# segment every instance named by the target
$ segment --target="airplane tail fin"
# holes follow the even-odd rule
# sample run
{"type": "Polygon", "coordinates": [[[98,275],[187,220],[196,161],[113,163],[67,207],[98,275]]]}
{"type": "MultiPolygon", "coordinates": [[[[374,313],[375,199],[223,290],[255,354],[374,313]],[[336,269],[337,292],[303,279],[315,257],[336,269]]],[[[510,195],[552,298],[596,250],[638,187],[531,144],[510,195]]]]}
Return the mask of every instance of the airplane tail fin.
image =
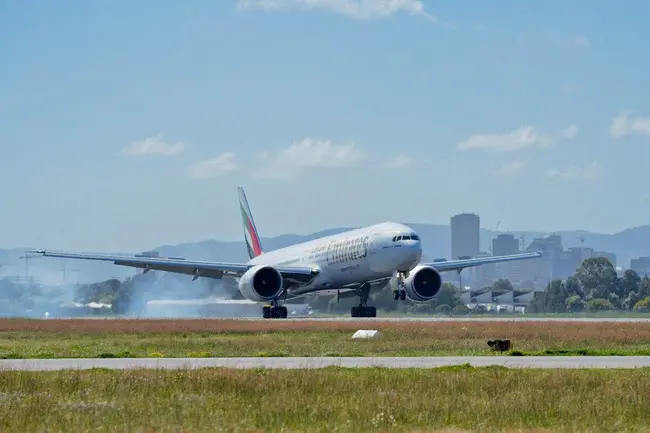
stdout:
{"type": "Polygon", "coordinates": [[[249,256],[250,260],[262,254],[263,254],[260,240],[246,197],[243,187],[239,187],[238,190],[240,207],[244,228],[245,240],[249,256]]]}

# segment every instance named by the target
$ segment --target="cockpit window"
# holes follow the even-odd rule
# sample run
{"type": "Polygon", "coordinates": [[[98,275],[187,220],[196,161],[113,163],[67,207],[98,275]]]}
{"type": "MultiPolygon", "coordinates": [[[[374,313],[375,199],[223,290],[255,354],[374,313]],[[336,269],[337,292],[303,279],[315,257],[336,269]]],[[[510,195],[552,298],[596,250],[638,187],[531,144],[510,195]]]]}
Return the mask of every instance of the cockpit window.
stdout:
{"type": "Polygon", "coordinates": [[[412,234],[408,235],[395,236],[392,238],[392,242],[395,242],[403,240],[414,240],[419,241],[420,239],[421,238],[417,235],[415,234],[412,234]]]}
{"type": "Polygon", "coordinates": [[[412,233],[413,234],[407,235],[395,236],[392,238],[392,242],[395,242],[403,240],[412,240],[419,241],[420,239],[421,238],[417,235],[412,233]]]}

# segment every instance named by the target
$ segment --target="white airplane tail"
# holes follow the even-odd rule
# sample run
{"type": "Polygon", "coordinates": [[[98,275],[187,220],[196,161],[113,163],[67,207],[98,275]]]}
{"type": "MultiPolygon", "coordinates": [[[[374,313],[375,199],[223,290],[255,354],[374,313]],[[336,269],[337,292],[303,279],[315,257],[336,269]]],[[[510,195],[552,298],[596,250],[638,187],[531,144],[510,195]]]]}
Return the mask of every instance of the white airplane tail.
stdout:
{"type": "Polygon", "coordinates": [[[260,240],[246,197],[243,187],[238,187],[239,201],[240,207],[244,228],[245,240],[248,251],[249,257],[251,259],[263,254],[260,240]]]}

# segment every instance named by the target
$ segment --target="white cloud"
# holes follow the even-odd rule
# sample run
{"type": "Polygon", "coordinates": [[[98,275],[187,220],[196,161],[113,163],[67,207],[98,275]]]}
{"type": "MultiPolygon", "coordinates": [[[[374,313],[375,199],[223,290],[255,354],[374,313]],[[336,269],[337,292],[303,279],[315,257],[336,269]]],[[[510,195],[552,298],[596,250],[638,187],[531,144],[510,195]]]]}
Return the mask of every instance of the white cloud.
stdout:
{"type": "Polygon", "coordinates": [[[533,147],[545,147],[554,145],[560,141],[575,138],[579,132],[577,126],[572,125],[560,131],[556,134],[545,134],[538,131],[535,125],[525,125],[520,127],[516,131],[501,133],[482,133],[474,134],[466,140],[458,143],[456,147],[459,150],[483,150],[495,152],[500,152],[515,151],[533,147]]]}
{"type": "Polygon", "coordinates": [[[237,0],[237,6],[241,9],[259,9],[268,11],[285,10],[308,10],[312,9],[317,10],[327,10],[350,18],[362,20],[379,19],[386,18],[399,12],[425,17],[433,22],[437,22],[436,17],[424,11],[424,2],[419,0],[237,0]]]}
{"type": "Polygon", "coordinates": [[[408,165],[412,163],[412,158],[409,157],[404,155],[399,155],[394,158],[388,161],[385,165],[387,168],[396,169],[404,168],[408,166],[408,165]]]}
{"type": "Polygon", "coordinates": [[[526,167],[526,163],[522,161],[514,161],[508,162],[502,164],[498,171],[498,175],[503,175],[505,176],[518,174],[522,172],[526,167]]]}
{"type": "Polygon", "coordinates": [[[308,137],[300,141],[295,142],[272,157],[266,152],[259,155],[262,160],[262,170],[255,174],[260,177],[289,178],[294,177],[304,170],[322,168],[339,169],[352,167],[359,162],[363,155],[355,143],[341,144],[335,144],[329,140],[319,140],[308,137]]]}
{"type": "Polygon", "coordinates": [[[190,176],[199,179],[203,179],[215,177],[220,175],[238,170],[240,168],[234,160],[235,156],[233,152],[226,152],[213,159],[206,160],[190,166],[189,168],[190,176]]]}
{"type": "Polygon", "coordinates": [[[622,112],[613,119],[610,129],[610,133],[612,137],[617,139],[633,134],[642,134],[650,137],[650,117],[635,116],[633,111],[627,110],[622,112]]]}
{"type": "Polygon", "coordinates": [[[171,156],[179,154],[184,151],[186,145],[182,142],[177,142],[173,144],[164,141],[164,135],[160,133],[154,136],[147,137],[143,140],[134,142],[122,149],[122,152],[127,155],[135,156],[156,155],[171,156]]]}
{"type": "Polygon", "coordinates": [[[566,169],[562,170],[556,168],[548,169],[547,176],[551,178],[558,178],[571,180],[590,179],[594,179],[600,177],[602,174],[602,167],[598,162],[594,162],[587,166],[583,167],[575,165],[569,165],[566,169]]]}

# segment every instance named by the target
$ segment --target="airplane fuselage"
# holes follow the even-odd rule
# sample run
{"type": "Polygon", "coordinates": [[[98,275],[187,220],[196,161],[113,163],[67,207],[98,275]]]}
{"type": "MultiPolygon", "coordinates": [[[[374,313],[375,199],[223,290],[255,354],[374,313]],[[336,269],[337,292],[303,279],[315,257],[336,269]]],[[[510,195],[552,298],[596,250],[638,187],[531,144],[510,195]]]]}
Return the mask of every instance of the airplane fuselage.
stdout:
{"type": "Polygon", "coordinates": [[[440,273],[485,264],[540,257],[542,253],[526,253],[504,256],[452,260],[444,263],[420,263],[422,252],[420,238],[414,230],[402,223],[386,222],[364,227],[267,252],[263,250],[247,199],[242,187],[238,187],[238,193],[246,246],[250,260],[244,263],[200,261],[182,258],[162,257],[120,256],[105,254],[71,253],[36,250],[30,251],[50,257],[108,261],[118,265],[142,268],[144,273],[153,269],[190,275],[192,279],[233,277],[237,282],[239,292],[250,301],[267,303],[262,310],[263,318],[287,318],[287,308],[278,304],[283,300],[314,292],[327,293],[353,291],[360,301],[359,305],[351,308],[351,317],[376,317],[376,308],[366,304],[371,290],[379,290],[395,278],[396,287],[392,294],[395,301],[409,299],[416,302],[426,302],[432,300],[442,288],[442,278],[440,273]]]}
{"type": "Polygon", "coordinates": [[[422,254],[420,239],[416,232],[408,226],[398,223],[388,222],[360,228],[298,244],[265,253],[250,260],[247,264],[254,265],[289,266],[313,266],[319,268],[319,273],[311,283],[290,289],[290,294],[295,296],[315,291],[338,290],[346,286],[391,277],[396,271],[407,272],[414,268],[420,261],[422,254]]]}

